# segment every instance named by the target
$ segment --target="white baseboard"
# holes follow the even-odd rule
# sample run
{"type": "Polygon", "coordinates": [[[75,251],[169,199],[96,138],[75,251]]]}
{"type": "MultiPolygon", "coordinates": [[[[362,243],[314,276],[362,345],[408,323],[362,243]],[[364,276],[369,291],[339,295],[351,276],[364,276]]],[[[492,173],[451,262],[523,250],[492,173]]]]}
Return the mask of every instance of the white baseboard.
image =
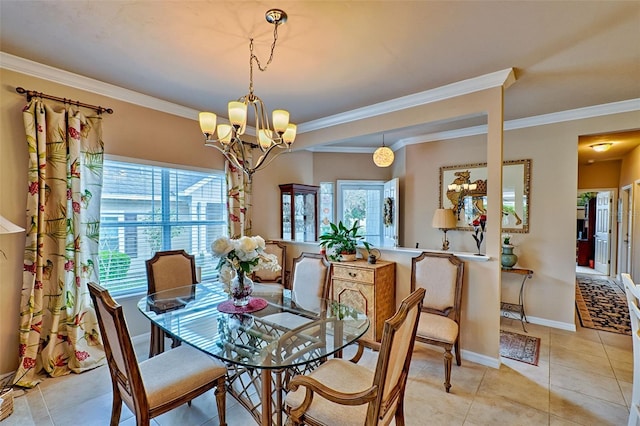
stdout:
{"type": "Polygon", "coordinates": [[[533,324],[543,325],[551,328],[555,328],[570,331],[576,331],[575,323],[568,323],[550,320],[542,318],[527,316],[528,321],[533,324]]]}
{"type": "Polygon", "coordinates": [[[464,360],[476,363],[482,365],[494,368],[499,368],[501,364],[500,358],[494,358],[484,355],[469,351],[465,350],[461,350],[461,355],[464,360]]]}

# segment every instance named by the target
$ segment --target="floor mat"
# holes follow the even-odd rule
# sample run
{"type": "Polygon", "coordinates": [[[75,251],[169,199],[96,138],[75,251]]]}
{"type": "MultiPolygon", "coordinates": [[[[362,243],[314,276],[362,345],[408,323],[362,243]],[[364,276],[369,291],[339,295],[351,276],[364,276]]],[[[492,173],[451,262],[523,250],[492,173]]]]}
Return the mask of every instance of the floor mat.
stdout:
{"type": "Polygon", "coordinates": [[[532,336],[524,335],[513,332],[502,330],[500,330],[500,356],[511,359],[538,366],[538,361],[540,349],[540,338],[532,336]]]}
{"type": "Polygon", "coordinates": [[[588,328],[617,333],[631,335],[631,330],[628,308],[624,291],[614,280],[602,275],[576,274],[576,308],[581,325],[588,328]]]}

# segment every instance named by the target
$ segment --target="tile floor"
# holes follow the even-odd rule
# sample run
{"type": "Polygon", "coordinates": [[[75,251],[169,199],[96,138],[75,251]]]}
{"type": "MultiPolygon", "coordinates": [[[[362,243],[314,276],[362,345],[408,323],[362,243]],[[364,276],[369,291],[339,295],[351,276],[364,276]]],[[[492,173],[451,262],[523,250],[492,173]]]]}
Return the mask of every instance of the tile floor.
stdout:
{"type": "MultiPolygon", "coordinates": [[[[541,351],[538,367],[507,359],[498,370],[463,360],[462,366],[453,366],[451,394],[444,393],[442,359],[439,350],[417,344],[413,357],[405,402],[405,418],[408,425],[626,425],[631,394],[633,361],[631,337],[579,327],[576,333],[530,324],[529,334],[541,338],[541,351]]],[[[54,425],[109,425],[111,403],[111,386],[106,366],[83,374],[45,380],[37,387],[15,399],[15,412],[3,422],[1,426],[54,425]]],[[[152,420],[152,425],[219,425],[212,391],[193,401],[192,408],[186,405],[152,420]]],[[[227,405],[227,421],[230,426],[255,424],[252,417],[230,396],[227,405]]],[[[522,333],[520,322],[503,318],[502,328],[522,333]]],[[[124,406],[120,425],[135,425],[135,420],[130,411],[124,406]]],[[[148,340],[140,339],[135,346],[140,357],[146,356],[148,340]]],[[[375,355],[369,351],[360,363],[375,365],[375,355]]]]}

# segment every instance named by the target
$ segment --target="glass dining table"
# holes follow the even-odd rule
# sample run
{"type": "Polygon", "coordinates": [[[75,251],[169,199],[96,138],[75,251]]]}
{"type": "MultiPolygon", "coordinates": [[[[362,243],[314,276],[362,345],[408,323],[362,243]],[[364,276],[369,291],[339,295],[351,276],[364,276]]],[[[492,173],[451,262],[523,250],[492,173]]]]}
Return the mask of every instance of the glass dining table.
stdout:
{"type": "Polygon", "coordinates": [[[288,290],[272,289],[267,284],[256,284],[252,301],[247,308],[237,308],[232,305],[222,283],[213,281],[181,287],[148,295],[139,300],[138,308],[156,327],[182,342],[190,345],[224,362],[228,368],[228,390],[252,415],[260,425],[283,425],[283,401],[285,389],[291,377],[310,371],[330,356],[341,356],[342,349],[362,336],[369,328],[369,320],[365,314],[335,301],[319,298],[310,304],[305,295],[305,307],[296,302],[295,294],[288,297],[288,290]]]}

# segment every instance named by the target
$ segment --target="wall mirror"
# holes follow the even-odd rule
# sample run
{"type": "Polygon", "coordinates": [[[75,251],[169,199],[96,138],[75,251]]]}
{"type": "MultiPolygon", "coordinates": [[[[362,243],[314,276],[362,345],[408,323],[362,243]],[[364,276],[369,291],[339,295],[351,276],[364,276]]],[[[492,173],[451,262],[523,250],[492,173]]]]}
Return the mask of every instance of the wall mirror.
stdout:
{"type": "MultiPolygon", "coordinates": [[[[440,208],[453,208],[457,221],[456,229],[463,230],[473,230],[472,223],[482,215],[486,215],[487,197],[487,167],[486,163],[446,166],[440,168],[440,208]]],[[[503,166],[503,203],[501,223],[502,232],[515,233],[529,233],[530,174],[531,159],[522,160],[504,161],[503,166]]],[[[487,218],[487,227],[496,222],[491,218],[487,218]]]]}

